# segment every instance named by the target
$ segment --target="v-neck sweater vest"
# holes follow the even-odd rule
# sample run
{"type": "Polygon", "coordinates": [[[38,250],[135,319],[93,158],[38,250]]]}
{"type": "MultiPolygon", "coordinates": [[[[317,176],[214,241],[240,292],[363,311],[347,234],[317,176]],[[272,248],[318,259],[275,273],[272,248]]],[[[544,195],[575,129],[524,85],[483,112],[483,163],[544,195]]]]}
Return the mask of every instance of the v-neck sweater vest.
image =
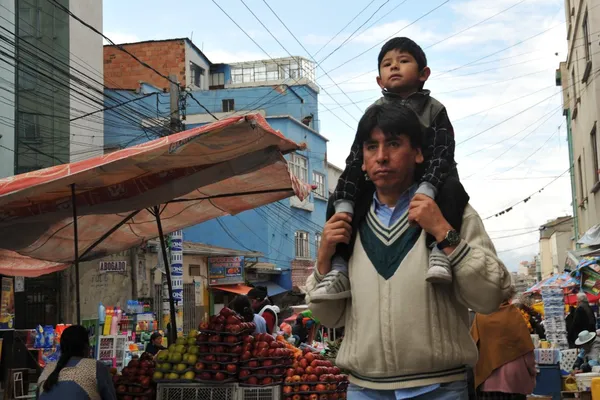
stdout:
{"type": "MultiPolygon", "coordinates": [[[[482,221],[469,205],[465,212],[461,234],[463,240],[449,257],[454,273],[454,283],[450,285],[432,285],[425,281],[430,251],[426,245],[426,233],[421,230],[417,235],[403,220],[386,231],[375,225],[370,216],[359,230],[349,265],[349,274],[351,285],[351,299],[309,304],[309,307],[324,326],[331,328],[345,326],[345,335],[335,363],[350,373],[350,381],[359,386],[372,389],[391,390],[452,382],[465,379],[465,365],[475,366],[478,353],[469,331],[468,307],[479,312],[490,313],[496,310],[511,285],[510,275],[496,255],[491,241],[485,232],[482,221]],[[395,251],[394,243],[407,253],[399,259],[394,271],[392,260],[396,255],[382,253],[395,251]],[[376,267],[374,262],[386,262],[376,267]]],[[[309,296],[323,276],[316,271],[308,279],[307,286],[309,296]]]]}

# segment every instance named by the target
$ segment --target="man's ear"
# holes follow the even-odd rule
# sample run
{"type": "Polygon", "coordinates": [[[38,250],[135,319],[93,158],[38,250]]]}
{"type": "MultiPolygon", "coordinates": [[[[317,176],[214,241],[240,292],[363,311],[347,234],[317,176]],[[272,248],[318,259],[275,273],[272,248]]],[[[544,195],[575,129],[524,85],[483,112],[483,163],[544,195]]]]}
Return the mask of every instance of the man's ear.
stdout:
{"type": "Polygon", "coordinates": [[[377,76],[376,79],[376,81],[380,88],[383,90],[385,89],[385,87],[380,76],[377,76]]]}
{"type": "Polygon", "coordinates": [[[419,80],[423,83],[427,81],[431,74],[431,71],[429,67],[425,67],[420,73],[419,80]]]}
{"type": "Polygon", "coordinates": [[[424,157],[422,151],[420,147],[416,148],[416,150],[417,153],[415,158],[415,162],[418,164],[422,164],[424,161],[424,157]]]}

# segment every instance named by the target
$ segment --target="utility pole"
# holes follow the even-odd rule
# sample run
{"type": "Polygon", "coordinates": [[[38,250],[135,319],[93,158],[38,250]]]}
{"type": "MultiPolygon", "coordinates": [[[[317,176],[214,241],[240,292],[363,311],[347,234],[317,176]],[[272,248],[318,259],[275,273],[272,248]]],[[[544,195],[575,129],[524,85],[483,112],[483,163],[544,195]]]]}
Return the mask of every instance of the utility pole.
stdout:
{"type": "MultiPolygon", "coordinates": [[[[169,344],[174,343],[176,338],[183,328],[183,235],[182,231],[178,231],[171,233],[169,238],[170,260],[167,256],[167,246],[160,219],[160,209],[155,207],[161,244],[163,251],[163,259],[165,266],[165,275],[163,278],[163,315],[169,315],[170,326],[169,335],[169,344]]],[[[175,74],[169,74],[170,86],[170,128],[171,134],[181,131],[182,126],[180,110],[181,103],[180,87],[175,74]]]]}
{"type": "Polygon", "coordinates": [[[170,129],[172,133],[179,132],[181,129],[180,111],[179,107],[180,91],[180,87],[177,80],[177,76],[174,74],[169,74],[170,86],[170,129]]]}

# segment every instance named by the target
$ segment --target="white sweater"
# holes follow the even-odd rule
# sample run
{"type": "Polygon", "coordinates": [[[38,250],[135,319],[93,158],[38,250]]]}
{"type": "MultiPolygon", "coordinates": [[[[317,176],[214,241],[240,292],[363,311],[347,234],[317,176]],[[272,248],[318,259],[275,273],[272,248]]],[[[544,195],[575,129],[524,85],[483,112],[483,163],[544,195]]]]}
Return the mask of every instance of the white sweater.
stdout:
{"type": "MultiPolygon", "coordinates": [[[[350,382],[363,387],[387,390],[416,387],[465,379],[465,365],[476,365],[478,354],[469,332],[469,308],[486,315],[497,310],[511,284],[510,275],[500,260],[478,214],[471,206],[466,206],[461,233],[463,240],[449,257],[453,268],[453,285],[431,285],[425,281],[430,250],[426,247],[426,233],[422,232],[393,275],[387,281],[377,271],[363,247],[362,240],[358,236],[349,265],[352,298],[345,300],[329,301],[308,305],[323,325],[332,328],[345,326],[345,336],[336,361],[341,368],[351,371],[350,382]]],[[[308,295],[324,277],[316,270],[307,280],[308,295]]]]}

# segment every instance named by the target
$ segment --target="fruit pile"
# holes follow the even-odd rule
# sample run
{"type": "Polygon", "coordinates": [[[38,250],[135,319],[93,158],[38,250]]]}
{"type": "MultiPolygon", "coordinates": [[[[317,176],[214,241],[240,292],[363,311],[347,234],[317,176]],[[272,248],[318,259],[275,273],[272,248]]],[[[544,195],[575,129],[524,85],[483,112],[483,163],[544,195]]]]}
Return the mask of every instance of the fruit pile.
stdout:
{"type": "Polygon", "coordinates": [[[258,385],[261,386],[282,383],[285,375],[285,370],[292,365],[294,353],[293,350],[286,348],[285,344],[277,340],[272,336],[266,333],[262,333],[254,336],[245,336],[243,340],[239,378],[241,384],[252,386],[258,385]]]}
{"type": "Polygon", "coordinates": [[[155,372],[155,365],[151,355],[144,353],[139,360],[131,360],[127,367],[123,368],[121,375],[113,375],[113,380],[118,398],[122,400],[150,400],[155,398],[155,392],[151,377],[155,372]]]}
{"type": "Polygon", "coordinates": [[[216,315],[211,317],[209,322],[201,322],[196,342],[199,348],[199,359],[194,368],[196,379],[203,382],[210,381],[226,382],[235,381],[238,376],[240,358],[243,352],[243,343],[257,327],[254,323],[243,322],[243,318],[229,308],[225,307],[216,315]]]}
{"type": "Polygon", "coordinates": [[[169,380],[195,380],[195,374],[192,367],[197,363],[200,349],[196,344],[197,331],[193,330],[185,337],[177,338],[176,343],[169,346],[168,350],[163,350],[157,354],[156,359],[158,364],[153,375],[154,381],[169,380]]]}
{"type": "Polygon", "coordinates": [[[312,352],[306,349],[301,356],[297,357],[290,368],[287,369],[283,391],[284,400],[341,400],[346,399],[346,394],[348,383],[348,379],[346,375],[341,374],[340,369],[334,366],[329,360],[325,360],[323,356],[312,352]]]}

